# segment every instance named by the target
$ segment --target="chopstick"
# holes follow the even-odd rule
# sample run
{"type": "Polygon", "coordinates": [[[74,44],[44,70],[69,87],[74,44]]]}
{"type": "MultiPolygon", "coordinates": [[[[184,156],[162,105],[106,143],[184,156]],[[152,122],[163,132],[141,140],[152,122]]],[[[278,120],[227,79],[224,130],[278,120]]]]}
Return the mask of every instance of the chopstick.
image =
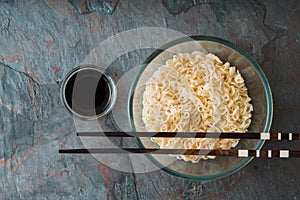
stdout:
{"type": "Polygon", "coordinates": [[[270,140],[291,140],[289,141],[296,140],[300,141],[300,134],[298,133],[242,133],[231,133],[233,132],[227,133],[215,133],[193,132],[77,132],[76,134],[77,136],[104,137],[165,137],[188,138],[211,138],[234,139],[247,139],[270,140]]]}
{"type": "Polygon", "coordinates": [[[153,148],[149,149],[127,148],[91,148],[89,149],[60,149],[58,153],[67,154],[169,154],[192,155],[216,156],[246,157],[253,157],[257,158],[261,157],[270,158],[300,158],[300,150],[247,150],[241,149],[219,150],[197,149],[157,149],[153,148]]]}
{"type": "MultiPolygon", "coordinates": [[[[148,149],[128,148],[92,148],[88,149],[60,149],[58,153],[67,154],[166,154],[189,155],[219,156],[246,157],[253,157],[257,158],[261,157],[272,158],[300,158],[300,150],[254,150],[238,149],[222,150],[200,149],[160,149],[152,148],[148,149]]],[[[300,134],[298,133],[238,133],[228,132],[230,133],[223,133],[189,132],[77,132],[76,135],[86,137],[165,137],[188,138],[211,138],[234,139],[247,139],[270,140],[290,140],[288,141],[296,140],[300,141],[300,134]]]]}

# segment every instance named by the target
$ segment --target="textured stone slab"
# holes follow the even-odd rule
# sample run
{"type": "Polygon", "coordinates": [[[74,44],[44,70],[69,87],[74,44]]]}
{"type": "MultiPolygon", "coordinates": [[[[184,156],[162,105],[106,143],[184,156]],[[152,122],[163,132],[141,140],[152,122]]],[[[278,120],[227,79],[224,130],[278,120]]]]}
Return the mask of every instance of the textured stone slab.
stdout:
{"type": "MultiPolygon", "coordinates": [[[[299,76],[300,53],[299,16],[300,5],[298,0],[280,1],[255,0],[247,1],[231,0],[225,1],[211,0],[181,1],[177,0],[149,1],[71,1],[63,0],[51,1],[47,0],[11,1],[0,1],[0,191],[0,199],[183,199],[300,199],[300,187],[299,160],[256,159],[239,172],[219,180],[207,181],[192,181],[173,176],[161,170],[143,174],[135,174],[120,172],[105,166],[89,155],[58,155],[58,148],[84,148],[82,141],[73,134],[76,129],[75,122],[64,108],[59,95],[61,82],[69,70],[79,65],[91,51],[103,41],[119,32],[141,27],[166,27],[190,35],[211,35],[231,41],[245,50],[260,64],[269,80],[273,94],[275,110],[272,131],[289,131],[300,132],[300,114],[299,103],[300,99],[299,76]]],[[[139,49],[120,56],[109,67],[119,79],[132,68],[142,63],[153,49],[139,49]]],[[[286,142],[279,143],[269,142],[263,148],[300,149],[299,144],[286,142]]],[[[99,122],[106,130],[117,130],[111,115],[99,122]]],[[[125,145],[135,145],[134,141],[124,141],[114,142],[125,145]]]]}
{"type": "Polygon", "coordinates": [[[177,14],[181,12],[187,12],[189,8],[190,8],[193,6],[202,4],[213,3],[221,3],[221,1],[219,0],[188,0],[190,1],[182,0],[162,0],[162,2],[165,7],[169,12],[171,14],[177,14]]]}
{"type": "Polygon", "coordinates": [[[118,1],[116,0],[76,0],[70,0],[69,2],[82,14],[88,14],[93,12],[106,13],[112,13],[114,10],[118,1]]]}

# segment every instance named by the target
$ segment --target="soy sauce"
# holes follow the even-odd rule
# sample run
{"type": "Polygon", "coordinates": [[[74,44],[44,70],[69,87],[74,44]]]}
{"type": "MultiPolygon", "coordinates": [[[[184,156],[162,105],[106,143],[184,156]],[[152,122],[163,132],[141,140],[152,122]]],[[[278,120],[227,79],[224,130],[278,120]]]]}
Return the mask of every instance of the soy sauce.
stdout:
{"type": "Polygon", "coordinates": [[[86,69],[75,73],[69,78],[69,80],[66,85],[65,90],[65,95],[66,101],[70,108],[75,112],[81,115],[86,116],[96,116],[100,114],[105,111],[108,106],[110,102],[111,96],[111,87],[109,81],[106,76],[106,75],[97,70],[93,69],[86,69]]]}

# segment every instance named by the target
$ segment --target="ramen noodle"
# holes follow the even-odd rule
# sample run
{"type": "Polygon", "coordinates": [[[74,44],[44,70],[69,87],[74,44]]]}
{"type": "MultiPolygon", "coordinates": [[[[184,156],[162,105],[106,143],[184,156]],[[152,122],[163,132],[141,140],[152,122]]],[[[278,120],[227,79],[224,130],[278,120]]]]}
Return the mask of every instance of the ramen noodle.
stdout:
{"type": "MultiPolygon", "coordinates": [[[[165,65],[158,68],[146,83],[143,99],[142,119],[145,124],[147,131],[152,132],[246,132],[251,122],[251,113],[253,110],[243,78],[237,69],[228,62],[224,63],[215,55],[197,51],[190,53],[181,53],[166,61],[165,65]]],[[[240,140],[236,139],[221,139],[199,138],[153,138],[150,139],[162,148],[174,149],[229,149],[236,146],[240,140]]],[[[196,163],[203,159],[214,159],[214,156],[189,155],[174,155],[179,159],[196,163]]]]}

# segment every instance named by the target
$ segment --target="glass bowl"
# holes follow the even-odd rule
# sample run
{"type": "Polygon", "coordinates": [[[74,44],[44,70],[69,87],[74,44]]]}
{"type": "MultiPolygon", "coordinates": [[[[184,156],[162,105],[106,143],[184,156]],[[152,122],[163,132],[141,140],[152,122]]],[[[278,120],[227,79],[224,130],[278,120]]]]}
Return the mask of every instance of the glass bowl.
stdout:
{"type": "MultiPolygon", "coordinates": [[[[133,130],[138,132],[147,131],[142,120],[142,108],[143,110],[142,100],[146,82],[156,70],[175,54],[182,53],[191,53],[194,51],[203,51],[207,53],[212,53],[218,56],[224,62],[229,61],[231,65],[236,67],[240,72],[244,79],[254,110],[252,113],[251,123],[247,134],[251,134],[251,132],[269,132],[272,120],[273,110],[272,96],[269,84],[262,70],[256,62],[243,50],[230,42],[218,38],[207,36],[192,36],[181,38],[169,43],[154,51],[145,61],[142,69],[134,81],[131,90],[131,96],[129,100],[129,112],[130,122],[133,130]]],[[[245,158],[229,157],[218,157],[213,160],[201,160],[197,163],[186,162],[167,155],[161,155],[151,154],[148,158],[168,173],[181,177],[197,180],[209,180],[223,177],[235,172],[247,165],[253,159],[250,157],[245,158]]],[[[235,149],[251,149],[258,150],[264,145],[264,140],[253,140],[241,139],[235,149]]],[[[144,137],[136,139],[138,144],[141,148],[158,148],[159,146],[148,138],[144,137]]]]}

